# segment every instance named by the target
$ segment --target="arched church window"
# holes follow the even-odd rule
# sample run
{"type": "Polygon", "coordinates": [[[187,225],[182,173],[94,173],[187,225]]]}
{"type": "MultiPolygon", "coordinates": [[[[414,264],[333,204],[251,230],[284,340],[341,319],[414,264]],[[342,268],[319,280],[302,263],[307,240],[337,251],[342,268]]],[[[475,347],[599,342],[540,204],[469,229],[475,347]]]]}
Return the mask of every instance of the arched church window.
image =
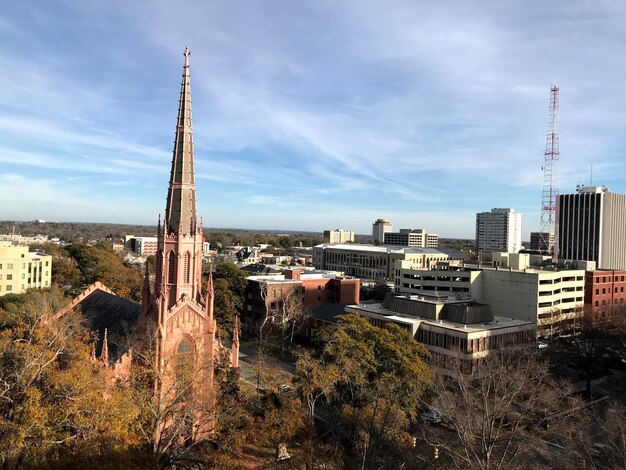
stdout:
{"type": "Polygon", "coordinates": [[[171,250],[168,257],[168,283],[171,284],[175,284],[176,282],[176,261],[177,261],[175,253],[171,250]]]}
{"type": "Polygon", "coordinates": [[[184,283],[188,284],[190,281],[190,260],[191,256],[189,252],[186,252],[184,258],[184,283]]]}
{"type": "Polygon", "coordinates": [[[186,383],[191,380],[194,374],[194,346],[192,340],[189,338],[185,337],[180,342],[176,351],[177,355],[176,360],[176,370],[177,380],[182,383],[186,383]]]}

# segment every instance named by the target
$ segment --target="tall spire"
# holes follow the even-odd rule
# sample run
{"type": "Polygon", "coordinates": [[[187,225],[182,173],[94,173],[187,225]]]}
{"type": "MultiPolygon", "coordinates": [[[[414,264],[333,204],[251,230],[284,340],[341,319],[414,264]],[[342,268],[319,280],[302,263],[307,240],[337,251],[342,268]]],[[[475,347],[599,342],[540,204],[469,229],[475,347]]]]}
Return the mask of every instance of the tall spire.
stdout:
{"type": "Polygon", "coordinates": [[[196,198],[194,168],[191,95],[189,67],[189,58],[190,52],[187,47],[184,52],[185,59],[182,77],[177,124],[170,179],[164,223],[167,234],[181,233],[186,234],[196,233],[196,198]]]}
{"type": "Polygon", "coordinates": [[[109,363],[108,346],[108,331],[105,327],[104,334],[103,343],[100,358],[103,363],[104,363],[105,367],[108,367],[109,363]]]}

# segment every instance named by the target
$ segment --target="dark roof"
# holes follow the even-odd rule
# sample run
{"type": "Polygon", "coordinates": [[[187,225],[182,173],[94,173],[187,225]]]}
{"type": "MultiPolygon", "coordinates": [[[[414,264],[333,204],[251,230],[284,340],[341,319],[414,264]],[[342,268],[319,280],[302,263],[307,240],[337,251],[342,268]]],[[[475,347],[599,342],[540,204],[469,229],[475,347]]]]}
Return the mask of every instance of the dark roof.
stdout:
{"type": "Polygon", "coordinates": [[[121,298],[113,294],[97,288],[95,291],[79,302],[76,308],[84,317],[88,327],[98,335],[98,342],[95,354],[99,357],[102,346],[102,339],[104,335],[104,330],[108,329],[108,340],[109,356],[112,360],[116,360],[127,351],[131,333],[134,330],[141,307],[140,304],[121,298]]]}
{"type": "Polygon", "coordinates": [[[327,303],[320,306],[311,310],[311,317],[325,322],[332,323],[337,323],[337,316],[345,313],[345,308],[348,304],[331,303],[327,303]]]}

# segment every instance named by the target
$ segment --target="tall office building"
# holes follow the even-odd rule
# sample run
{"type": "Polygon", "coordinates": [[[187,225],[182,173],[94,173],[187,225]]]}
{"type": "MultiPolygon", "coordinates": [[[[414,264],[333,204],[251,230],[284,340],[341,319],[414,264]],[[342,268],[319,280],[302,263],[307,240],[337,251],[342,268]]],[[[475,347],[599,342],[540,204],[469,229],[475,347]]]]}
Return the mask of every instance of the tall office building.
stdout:
{"type": "Polygon", "coordinates": [[[611,193],[605,186],[593,187],[578,186],[576,194],[563,194],[559,196],[559,258],[567,260],[578,260],[595,261],[598,269],[626,270],[626,195],[611,193]]]}
{"type": "Polygon", "coordinates": [[[476,218],[476,253],[489,256],[493,252],[503,252],[516,253],[520,251],[521,245],[522,214],[516,213],[514,209],[510,208],[495,208],[488,212],[477,213],[476,218]]]}
{"type": "Polygon", "coordinates": [[[372,236],[372,243],[380,245],[384,244],[384,233],[392,231],[393,227],[390,221],[386,219],[378,219],[373,223],[372,236]]]}

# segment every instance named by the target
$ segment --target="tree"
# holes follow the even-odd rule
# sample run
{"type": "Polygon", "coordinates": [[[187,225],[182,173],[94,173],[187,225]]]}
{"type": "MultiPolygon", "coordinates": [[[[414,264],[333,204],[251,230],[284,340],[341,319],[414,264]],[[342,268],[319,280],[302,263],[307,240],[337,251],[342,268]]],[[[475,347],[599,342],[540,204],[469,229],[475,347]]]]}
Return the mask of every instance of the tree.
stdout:
{"type": "Polygon", "coordinates": [[[315,361],[306,355],[302,355],[296,366],[295,382],[300,396],[308,405],[310,415],[317,412],[317,405],[321,400],[326,404],[323,412],[336,439],[351,444],[352,451],[357,453],[360,467],[383,468],[409,462],[403,452],[411,446],[411,439],[408,433],[411,423],[415,421],[417,409],[433,380],[433,374],[424,361],[428,354],[425,348],[414,340],[409,332],[393,324],[384,329],[371,325],[366,318],[358,315],[342,315],[339,320],[337,327],[322,334],[320,341],[323,346],[315,361]]]}
{"type": "Polygon", "coordinates": [[[143,276],[137,269],[125,266],[115,253],[110,250],[77,243],[65,247],[67,254],[75,261],[80,272],[80,284],[87,285],[100,281],[121,297],[136,301],[140,301],[143,285],[143,276]]]}
{"type": "Polygon", "coordinates": [[[53,318],[56,305],[61,302],[60,291],[37,292],[20,305],[20,313],[11,325],[0,331],[0,461],[6,466],[15,468],[20,466],[37,467],[56,465],[63,468],[67,463],[111,461],[113,457],[138,443],[135,425],[138,412],[128,390],[113,383],[100,362],[91,360],[90,337],[82,327],[79,315],[71,312],[58,319],[53,318]]]}
{"type": "Polygon", "coordinates": [[[219,328],[229,336],[233,334],[234,321],[235,317],[240,311],[242,307],[242,303],[241,298],[235,295],[230,289],[227,280],[223,278],[219,278],[214,280],[214,300],[215,318],[219,328]]]}
{"type": "MultiPolygon", "coordinates": [[[[286,341],[289,337],[289,346],[291,349],[295,332],[305,323],[308,312],[304,305],[297,289],[292,289],[284,292],[280,300],[276,302],[274,307],[267,308],[265,317],[260,327],[261,332],[269,327],[278,333],[280,340],[281,355],[284,359],[286,350],[286,341]]],[[[266,289],[268,285],[264,284],[261,289],[266,289]]],[[[266,296],[262,295],[263,299],[266,296]]]]}
{"type": "MultiPolygon", "coordinates": [[[[571,387],[567,382],[554,380],[545,365],[537,359],[533,351],[519,348],[494,351],[477,364],[473,375],[463,373],[461,364],[448,364],[449,375],[438,375],[433,391],[432,402],[443,411],[447,429],[431,429],[422,433],[424,441],[441,449],[444,457],[456,468],[485,469],[515,468],[539,462],[547,458],[551,449],[547,442],[554,442],[563,448],[575,449],[574,439],[577,429],[584,428],[586,421],[586,414],[579,399],[571,396],[571,387]]],[[[566,452],[560,458],[568,457],[566,452]]]]}

